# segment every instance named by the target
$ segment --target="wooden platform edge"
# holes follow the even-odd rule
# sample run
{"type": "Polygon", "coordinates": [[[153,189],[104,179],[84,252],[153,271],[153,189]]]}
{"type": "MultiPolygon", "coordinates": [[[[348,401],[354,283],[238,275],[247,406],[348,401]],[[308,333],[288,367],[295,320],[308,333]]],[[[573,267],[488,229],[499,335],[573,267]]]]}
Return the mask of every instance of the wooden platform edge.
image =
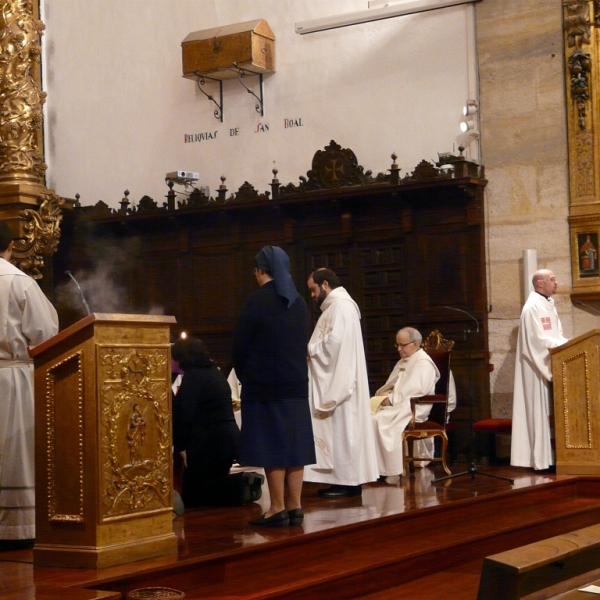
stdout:
{"type": "Polygon", "coordinates": [[[460,501],[441,510],[435,507],[401,515],[393,515],[329,530],[316,532],[251,548],[236,550],[225,555],[188,559],[154,569],[144,569],[126,576],[104,578],[87,584],[88,588],[117,590],[124,594],[143,585],[164,585],[198,592],[215,593],[223,585],[229,593],[241,594],[248,581],[265,581],[265,588],[261,591],[256,588],[239,598],[305,598],[306,593],[322,592],[319,586],[324,585],[342,598],[346,597],[342,588],[351,588],[354,580],[359,587],[375,589],[383,583],[392,585],[409,576],[399,565],[409,565],[417,571],[426,572],[418,565],[423,561],[431,567],[431,559],[452,555],[452,544],[457,544],[463,552],[475,543],[482,561],[489,552],[499,546],[493,541],[497,535],[504,540],[499,548],[515,547],[521,539],[538,540],[557,530],[565,532],[596,523],[600,520],[600,480],[581,481],[574,477],[529,488],[501,492],[479,499],[460,501]],[[428,538],[424,526],[439,531],[440,521],[462,523],[467,515],[475,521],[473,526],[460,541],[435,537],[433,547],[417,548],[418,544],[406,545],[405,536],[428,538]],[[500,520],[511,514],[510,523],[496,532],[487,526],[483,532],[477,523],[485,522],[491,515],[499,515],[500,520]],[[369,540],[391,539],[402,545],[401,550],[388,543],[384,553],[377,555],[368,545],[369,540]],[[543,503],[559,506],[559,512],[550,519],[539,512],[543,503]],[[524,505],[527,509],[527,522],[520,524],[512,516],[524,505]],[[321,566],[316,581],[305,574],[316,572],[315,561],[321,566]],[[577,502],[578,488],[585,497],[582,506],[577,502]],[[288,567],[291,560],[295,567],[292,578],[288,567]],[[501,512],[496,503],[502,503],[501,512]],[[594,501],[586,502],[588,496],[594,501]],[[283,581],[281,573],[287,574],[283,581]]]}

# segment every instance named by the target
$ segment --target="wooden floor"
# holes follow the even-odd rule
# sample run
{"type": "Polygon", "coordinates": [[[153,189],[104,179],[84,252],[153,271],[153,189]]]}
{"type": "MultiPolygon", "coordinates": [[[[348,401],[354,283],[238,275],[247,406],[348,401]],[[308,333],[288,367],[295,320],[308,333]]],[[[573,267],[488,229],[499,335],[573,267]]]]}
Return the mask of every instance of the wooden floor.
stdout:
{"type": "Polygon", "coordinates": [[[484,467],[476,476],[468,474],[432,486],[431,480],[441,473],[419,468],[414,478],[392,479],[363,486],[363,497],[329,500],[319,498],[316,484],[305,484],[303,500],[306,517],[303,527],[258,528],[247,525],[247,521],[260,515],[269,503],[267,494],[257,503],[240,507],[193,509],[172,521],[179,543],[178,556],[146,560],[101,570],[33,567],[31,550],[0,552],[0,598],[7,600],[86,599],[125,598],[128,591],[149,586],[166,586],[184,591],[187,598],[218,599],[299,598],[338,600],[347,598],[394,599],[401,598],[461,600],[476,599],[482,561],[485,556],[600,522],[600,479],[534,473],[527,469],[484,467]],[[514,484],[485,476],[485,472],[514,478],[514,484]]]}

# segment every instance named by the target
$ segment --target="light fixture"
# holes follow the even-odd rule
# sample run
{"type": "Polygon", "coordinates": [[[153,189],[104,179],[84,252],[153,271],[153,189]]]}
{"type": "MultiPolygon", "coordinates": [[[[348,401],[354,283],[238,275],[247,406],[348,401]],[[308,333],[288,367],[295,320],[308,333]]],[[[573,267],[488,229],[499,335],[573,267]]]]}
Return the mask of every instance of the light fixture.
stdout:
{"type": "Polygon", "coordinates": [[[462,120],[460,124],[460,128],[461,132],[465,133],[475,129],[475,122],[471,120],[462,120]]]}
{"type": "Polygon", "coordinates": [[[467,100],[465,106],[463,106],[463,108],[462,112],[463,116],[468,116],[472,115],[476,113],[478,109],[478,104],[476,100],[467,100]]]}
{"type": "Polygon", "coordinates": [[[295,32],[300,35],[380,20],[390,18],[476,2],[480,0],[408,0],[400,3],[378,2],[369,3],[369,6],[380,6],[377,8],[332,16],[294,23],[295,32]]]}

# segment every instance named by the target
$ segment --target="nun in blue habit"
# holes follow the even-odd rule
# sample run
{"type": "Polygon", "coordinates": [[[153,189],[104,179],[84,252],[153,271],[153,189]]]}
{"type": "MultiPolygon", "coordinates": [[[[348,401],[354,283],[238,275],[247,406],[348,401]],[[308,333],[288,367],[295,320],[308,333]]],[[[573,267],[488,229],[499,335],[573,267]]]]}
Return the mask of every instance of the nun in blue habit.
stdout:
{"type": "Polygon", "coordinates": [[[308,395],[307,343],[310,335],[310,323],[309,312],[305,301],[298,292],[290,274],[290,260],[285,251],[278,246],[264,246],[256,256],[254,273],[259,289],[252,293],[243,305],[233,336],[233,365],[237,376],[242,385],[241,401],[242,421],[238,462],[242,465],[264,467],[271,500],[270,508],[260,517],[249,522],[256,526],[276,526],[301,525],[304,515],[301,506],[301,496],[304,466],[316,462],[308,395]]]}

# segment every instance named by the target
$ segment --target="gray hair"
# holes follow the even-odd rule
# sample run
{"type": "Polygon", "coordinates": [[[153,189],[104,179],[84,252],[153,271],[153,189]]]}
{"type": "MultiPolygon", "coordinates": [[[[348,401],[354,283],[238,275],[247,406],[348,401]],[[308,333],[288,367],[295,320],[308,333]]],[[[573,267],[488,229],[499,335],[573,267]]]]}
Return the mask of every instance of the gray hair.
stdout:
{"type": "Polygon", "coordinates": [[[398,334],[403,331],[407,333],[410,337],[410,341],[417,342],[419,347],[422,345],[422,336],[420,332],[416,329],[412,327],[403,327],[396,333],[398,334]]]}

